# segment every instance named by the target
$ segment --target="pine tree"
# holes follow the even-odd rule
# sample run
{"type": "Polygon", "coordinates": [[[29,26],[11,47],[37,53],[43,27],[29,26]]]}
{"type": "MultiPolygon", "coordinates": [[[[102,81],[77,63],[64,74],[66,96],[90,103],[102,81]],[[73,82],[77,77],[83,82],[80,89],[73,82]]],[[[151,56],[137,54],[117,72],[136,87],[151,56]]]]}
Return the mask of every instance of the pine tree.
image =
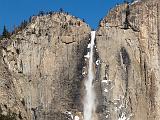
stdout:
{"type": "Polygon", "coordinates": [[[62,13],[64,11],[63,8],[61,8],[58,10],[62,13]]]}
{"type": "Polygon", "coordinates": [[[10,34],[7,29],[5,25],[4,26],[3,33],[2,34],[2,38],[10,38],[10,34]]]}
{"type": "Polygon", "coordinates": [[[32,21],[32,17],[30,15],[29,19],[29,23],[33,22],[32,21]]]}

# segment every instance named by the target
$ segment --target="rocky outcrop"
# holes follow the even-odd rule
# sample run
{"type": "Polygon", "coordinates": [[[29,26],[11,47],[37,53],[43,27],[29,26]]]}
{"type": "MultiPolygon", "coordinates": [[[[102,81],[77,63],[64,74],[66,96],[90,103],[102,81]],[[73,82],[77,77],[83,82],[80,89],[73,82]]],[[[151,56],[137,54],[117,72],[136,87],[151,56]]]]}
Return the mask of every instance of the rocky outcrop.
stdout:
{"type": "Polygon", "coordinates": [[[101,119],[116,120],[129,120],[127,119],[136,120],[160,120],[160,94],[160,83],[159,85],[160,75],[159,45],[160,33],[160,14],[159,10],[160,6],[159,2],[155,0],[148,0],[143,2],[135,2],[129,5],[125,4],[118,6],[110,11],[109,15],[102,20],[99,28],[96,35],[97,51],[98,59],[100,63],[97,70],[97,80],[101,81],[102,94],[103,98],[98,98],[104,102],[99,102],[99,106],[103,106],[104,110],[100,112],[101,119]]]}
{"type": "MultiPolygon", "coordinates": [[[[80,93],[83,76],[82,75],[82,69],[84,62],[84,56],[86,52],[87,45],[89,41],[90,31],[90,27],[81,20],[73,16],[63,13],[54,13],[41,16],[36,16],[32,17],[32,21],[26,27],[26,28],[16,34],[12,35],[10,40],[2,40],[2,53],[1,57],[2,61],[1,63],[5,64],[8,73],[1,81],[1,85],[6,87],[4,89],[0,89],[4,97],[0,97],[0,102],[3,109],[9,110],[15,113],[23,112],[20,118],[17,117],[17,119],[22,119],[33,120],[62,120],[71,119],[73,116],[82,111],[81,99],[80,93]],[[15,111],[14,107],[18,108],[15,111]],[[4,108],[5,105],[8,108],[4,108]],[[72,111],[72,116],[70,112],[70,111],[72,111]]],[[[3,74],[3,68],[0,70],[3,74]]]]}
{"type": "MultiPolygon", "coordinates": [[[[91,28],[81,20],[65,13],[50,13],[46,15],[34,16],[29,24],[21,31],[12,35],[10,39],[5,39],[1,41],[0,52],[0,118],[10,118],[18,120],[73,120],[75,118],[83,120],[83,106],[81,100],[83,99],[84,91],[83,79],[84,81],[87,77],[87,73],[88,59],[86,54],[90,51],[88,46],[91,28]]],[[[96,45],[94,51],[94,68],[96,79],[95,77],[94,83],[97,100],[96,116],[96,120],[160,120],[160,87],[159,83],[160,77],[160,20],[159,0],[139,0],[129,4],[125,4],[119,5],[112,9],[106,17],[102,20],[96,33],[96,45]]]]}

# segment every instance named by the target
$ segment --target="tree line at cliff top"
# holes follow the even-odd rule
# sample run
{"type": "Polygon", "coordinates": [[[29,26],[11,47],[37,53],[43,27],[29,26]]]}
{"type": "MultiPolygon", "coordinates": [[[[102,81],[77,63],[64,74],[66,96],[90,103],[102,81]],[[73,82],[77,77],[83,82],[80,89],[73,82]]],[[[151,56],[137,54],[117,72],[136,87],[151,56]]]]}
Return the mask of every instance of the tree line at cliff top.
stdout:
{"type": "MultiPolygon", "coordinates": [[[[10,35],[16,34],[20,31],[21,31],[29,24],[27,23],[31,23],[32,22],[32,18],[34,15],[32,16],[30,16],[28,20],[26,20],[22,21],[20,25],[16,27],[14,27],[13,31],[9,32],[9,31],[6,26],[7,25],[4,25],[2,34],[0,36],[0,40],[2,40],[4,38],[9,38],[12,36],[10,35]]],[[[67,12],[65,12],[61,7],[58,12],[53,11],[47,12],[41,11],[37,14],[39,15],[35,15],[37,16],[50,15],[57,13],[61,13],[70,14],[67,12]]],[[[82,20],[85,22],[83,18],[82,20]]],[[[79,17],[74,16],[77,18],[79,17]]]]}
{"type": "MultiPolygon", "coordinates": [[[[22,21],[20,25],[16,27],[13,28],[15,29],[11,32],[9,32],[9,31],[5,25],[4,26],[3,31],[1,36],[0,34],[0,40],[4,38],[10,38],[11,36],[12,35],[18,33],[18,32],[23,30],[28,24],[29,23],[31,23],[32,19],[32,15],[27,22],[26,20],[22,21]]],[[[56,12],[51,11],[49,12],[40,11],[38,15],[39,16],[47,15],[47,14],[51,15],[56,12]]],[[[123,2],[128,4],[133,2],[137,0],[123,0],[125,1],[123,2]]],[[[65,12],[64,11],[61,7],[58,12],[60,13],[64,12],[64,13],[69,14],[68,12],[65,12]]],[[[83,20],[85,23],[84,19],[83,20]]]]}

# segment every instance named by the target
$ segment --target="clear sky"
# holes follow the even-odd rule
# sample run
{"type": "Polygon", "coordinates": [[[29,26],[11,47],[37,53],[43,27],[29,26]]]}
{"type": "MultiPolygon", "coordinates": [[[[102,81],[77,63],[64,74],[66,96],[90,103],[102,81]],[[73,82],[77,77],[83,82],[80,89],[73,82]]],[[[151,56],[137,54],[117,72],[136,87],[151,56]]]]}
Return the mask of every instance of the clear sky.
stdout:
{"type": "Polygon", "coordinates": [[[100,19],[107,15],[108,10],[115,6],[115,5],[123,2],[125,0],[0,0],[0,33],[2,32],[4,24],[6,25],[9,30],[11,30],[13,29],[15,25],[19,25],[23,20],[28,20],[29,17],[33,15],[35,15],[39,13],[39,11],[57,11],[61,8],[65,9],[63,10],[73,15],[85,20],[92,28],[96,29],[96,28],[98,25],[100,19]]]}

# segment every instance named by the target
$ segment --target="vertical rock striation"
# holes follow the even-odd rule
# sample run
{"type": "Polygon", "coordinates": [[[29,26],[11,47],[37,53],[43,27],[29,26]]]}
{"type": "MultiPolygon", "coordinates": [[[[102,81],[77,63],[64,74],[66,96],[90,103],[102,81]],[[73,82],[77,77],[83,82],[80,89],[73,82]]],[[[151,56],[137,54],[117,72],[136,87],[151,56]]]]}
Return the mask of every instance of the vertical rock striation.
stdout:
{"type": "Polygon", "coordinates": [[[96,40],[97,50],[100,62],[96,73],[100,75],[96,78],[101,82],[103,99],[101,98],[103,102],[99,103],[99,106],[103,106],[104,110],[100,114],[102,120],[106,119],[111,120],[129,120],[127,119],[136,120],[160,120],[160,83],[159,84],[160,76],[160,49],[159,45],[160,33],[160,11],[159,13],[160,6],[159,1],[153,0],[145,0],[147,1],[135,2],[129,5],[125,4],[118,6],[110,11],[109,15],[102,20],[99,28],[97,31],[96,40]]]}
{"type": "MultiPolygon", "coordinates": [[[[26,116],[28,120],[63,120],[70,119],[78,112],[82,112],[83,109],[81,104],[80,90],[83,77],[82,74],[82,69],[84,62],[84,57],[89,40],[90,32],[90,27],[81,20],[72,16],[68,15],[64,13],[55,13],[41,16],[36,16],[32,17],[32,22],[28,24],[26,28],[16,34],[12,35],[11,39],[6,41],[2,41],[3,63],[6,65],[9,72],[11,81],[10,85],[14,87],[13,94],[11,91],[11,95],[21,102],[24,106],[25,111],[28,115],[26,116]],[[16,95],[13,95],[15,91],[16,95]]],[[[2,98],[1,106],[5,106],[3,101],[6,101],[10,95],[5,96],[7,97],[2,98]]],[[[9,94],[6,90],[1,89],[2,94],[6,92],[9,94]]],[[[7,109],[15,110],[11,108],[15,105],[13,104],[7,109]]],[[[11,97],[11,102],[13,102],[18,106],[20,105],[14,102],[11,97]]],[[[16,111],[11,111],[17,114],[18,110],[16,111]]]]}
{"type": "MultiPolygon", "coordinates": [[[[82,120],[83,106],[81,102],[84,92],[84,88],[83,81],[87,75],[88,60],[85,55],[89,52],[88,46],[91,30],[89,26],[81,20],[73,16],[63,13],[50,13],[46,15],[34,16],[29,24],[21,31],[12,35],[10,39],[4,39],[1,41],[0,52],[0,120],[3,116],[5,118],[12,117],[12,119],[21,120],[70,120],[77,119],[82,120]]],[[[160,34],[160,7],[159,0],[139,0],[129,4],[123,4],[113,8],[105,18],[101,21],[98,29],[96,32],[96,37],[93,60],[94,64],[95,78],[93,82],[96,94],[96,114],[94,119],[101,120],[160,120],[160,34]]]]}

